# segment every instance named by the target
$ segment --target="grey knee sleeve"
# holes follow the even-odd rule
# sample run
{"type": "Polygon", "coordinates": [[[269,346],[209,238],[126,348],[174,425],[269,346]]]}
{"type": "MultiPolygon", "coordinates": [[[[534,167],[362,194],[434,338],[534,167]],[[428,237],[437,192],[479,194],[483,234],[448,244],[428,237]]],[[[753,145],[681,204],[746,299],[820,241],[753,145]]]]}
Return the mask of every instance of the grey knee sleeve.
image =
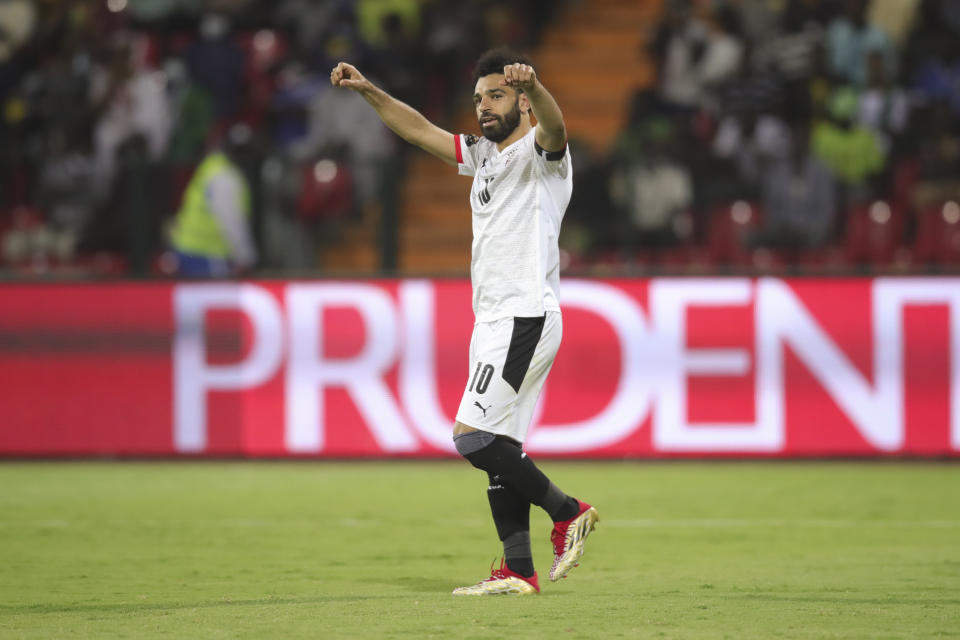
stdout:
{"type": "Polygon", "coordinates": [[[474,431],[460,434],[454,436],[454,443],[457,450],[460,455],[465,457],[485,448],[495,441],[496,437],[494,434],[483,431],[474,431]]]}
{"type": "Polygon", "coordinates": [[[518,558],[530,558],[532,555],[529,531],[519,531],[510,535],[503,541],[504,555],[507,560],[518,558]]]}

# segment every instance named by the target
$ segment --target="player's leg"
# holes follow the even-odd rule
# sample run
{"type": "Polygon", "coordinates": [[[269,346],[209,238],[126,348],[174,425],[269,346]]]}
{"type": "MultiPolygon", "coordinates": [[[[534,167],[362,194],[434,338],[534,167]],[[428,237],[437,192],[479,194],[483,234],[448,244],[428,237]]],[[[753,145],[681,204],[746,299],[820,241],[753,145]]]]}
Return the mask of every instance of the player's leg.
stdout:
{"type": "Polygon", "coordinates": [[[578,501],[562,492],[534,463],[518,442],[504,436],[498,436],[459,424],[456,429],[462,433],[455,434],[455,444],[459,453],[474,466],[486,472],[500,484],[507,487],[529,505],[534,504],[544,509],[554,522],[564,521],[575,516],[578,509],[578,501]]]}
{"type": "MultiPolygon", "coordinates": [[[[505,546],[505,558],[509,556],[508,565],[522,575],[529,569],[520,558],[529,539],[529,504],[535,504],[544,509],[556,524],[553,538],[557,538],[556,527],[561,526],[565,541],[567,531],[585,511],[593,508],[565,494],[544,475],[522,449],[521,445],[533,416],[533,411],[560,344],[562,325],[560,313],[550,313],[538,318],[515,318],[476,325],[471,341],[470,368],[472,375],[458,411],[454,437],[457,450],[476,467],[487,472],[505,491],[491,496],[491,506],[497,527],[505,546]],[[522,502],[524,511],[523,528],[510,526],[512,509],[519,509],[522,502]]],[[[563,556],[573,549],[582,555],[582,541],[593,527],[596,511],[592,509],[593,519],[584,534],[570,544],[554,545],[563,556]]]]}
{"type": "Polygon", "coordinates": [[[535,574],[531,549],[529,529],[530,503],[522,496],[503,483],[499,477],[487,474],[489,480],[487,495],[498,536],[503,546],[505,564],[512,571],[528,579],[535,574]]]}
{"type": "MultiPolygon", "coordinates": [[[[496,529],[504,550],[504,559],[499,569],[492,569],[491,577],[476,584],[454,590],[453,595],[534,594],[539,592],[538,578],[534,570],[530,544],[529,527],[530,502],[503,483],[500,477],[488,473],[487,495],[496,529]]],[[[491,434],[475,430],[470,433],[461,433],[454,439],[460,453],[471,453],[471,447],[482,447],[496,438],[491,434]]]]}
{"type": "MultiPolygon", "coordinates": [[[[523,372],[513,383],[516,390],[516,403],[512,411],[513,424],[512,437],[521,442],[525,440],[527,430],[533,419],[535,407],[560,345],[562,334],[562,318],[559,313],[547,312],[539,323],[539,328],[528,318],[515,319],[509,354],[504,371],[519,370],[523,372]]],[[[554,560],[550,573],[551,580],[557,580],[565,576],[577,563],[583,552],[583,544],[598,520],[597,511],[591,505],[567,496],[543,476],[550,486],[541,503],[531,498],[532,503],[541,505],[555,523],[551,535],[551,542],[554,548],[554,560]]],[[[523,459],[535,469],[532,461],[523,454],[523,459]]],[[[504,378],[511,376],[505,373],[504,378]]]]}
{"type": "MultiPolygon", "coordinates": [[[[455,439],[458,451],[474,466],[487,472],[496,482],[491,482],[491,486],[503,486],[513,494],[518,502],[523,501],[543,508],[555,524],[550,537],[554,548],[554,560],[550,573],[551,580],[558,580],[566,575],[578,562],[583,553],[584,542],[598,520],[597,510],[590,505],[564,493],[539,469],[518,443],[508,438],[481,431],[467,431],[468,427],[458,424],[455,439]]],[[[509,497],[491,497],[491,508],[495,499],[509,503],[509,497]]],[[[517,559],[514,571],[521,572],[524,568],[517,559]]],[[[501,524],[497,521],[498,512],[494,509],[494,519],[501,534],[501,524]]],[[[529,517],[525,519],[528,540],[529,517]]],[[[505,536],[500,535],[505,544],[505,557],[507,557],[505,536]]],[[[518,537],[513,540],[519,543],[523,538],[518,537]]]]}
{"type": "MultiPolygon", "coordinates": [[[[525,577],[531,577],[535,573],[533,564],[529,532],[529,512],[531,503],[542,502],[540,495],[536,501],[530,499],[530,495],[516,488],[515,481],[499,474],[487,471],[488,479],[487,495],[498,536],[503,544],[505,563],[513,572],[525,577]]],[[[498,437],[486,432],[472,430],[455,435],[456,447],[461,454],[475,465],[482,464],[486,467],[485,460],[489,446],[497,441],[498,437]]],[[[534,466],[535,477],[534,481],[541,487],[544,477],[534,466]]],[[[459,425],[462,432],[463,426],[459,425]]]]}

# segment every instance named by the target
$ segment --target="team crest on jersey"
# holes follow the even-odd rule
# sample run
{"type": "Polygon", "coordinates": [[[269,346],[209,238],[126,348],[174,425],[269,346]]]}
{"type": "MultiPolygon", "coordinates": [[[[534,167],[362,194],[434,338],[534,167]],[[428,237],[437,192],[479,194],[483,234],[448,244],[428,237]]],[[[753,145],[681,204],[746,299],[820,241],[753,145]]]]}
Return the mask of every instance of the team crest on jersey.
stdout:
{"type": "Polygon", "coordinates": [[[468,134],[464,136],[465,143],[467,147],[471,146],[480,141],[476,136],[471,134],[468,134]]]}

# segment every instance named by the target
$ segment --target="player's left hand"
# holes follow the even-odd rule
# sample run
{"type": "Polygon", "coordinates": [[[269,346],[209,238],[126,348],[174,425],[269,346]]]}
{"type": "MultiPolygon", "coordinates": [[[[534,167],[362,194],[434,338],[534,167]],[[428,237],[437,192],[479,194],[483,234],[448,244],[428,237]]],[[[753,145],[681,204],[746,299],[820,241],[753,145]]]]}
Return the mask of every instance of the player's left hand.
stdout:
{"type": "Polygon", "coordinates": [[[504,79],[500,81],[500,85],[514,87],[528,91],[534,88],[537,83],[536,73],[533,67],[529,65],[518,63],[514,63],[504,67],[504,79]]]}

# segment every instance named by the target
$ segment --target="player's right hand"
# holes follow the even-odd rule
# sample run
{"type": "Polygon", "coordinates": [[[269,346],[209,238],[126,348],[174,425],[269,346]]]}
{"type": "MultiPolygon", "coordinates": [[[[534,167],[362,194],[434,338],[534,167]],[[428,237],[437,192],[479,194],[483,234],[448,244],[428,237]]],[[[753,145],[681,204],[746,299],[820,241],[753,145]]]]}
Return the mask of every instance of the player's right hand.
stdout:
{"type": "Polygon", "coordinates": [[[368,84],[366,78],[351,64],[344,62],[339,62],[336,67],[332,70],[330,78],[332,86],[342,87],[357,90],[362,88],[368,84]]]}

